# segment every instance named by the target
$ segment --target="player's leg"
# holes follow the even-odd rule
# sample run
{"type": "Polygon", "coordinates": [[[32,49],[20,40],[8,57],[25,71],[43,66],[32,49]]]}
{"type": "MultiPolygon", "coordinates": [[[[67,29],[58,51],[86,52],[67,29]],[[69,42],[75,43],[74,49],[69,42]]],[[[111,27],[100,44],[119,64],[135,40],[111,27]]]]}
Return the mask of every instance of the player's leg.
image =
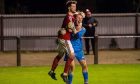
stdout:
{"type": "Polygon", "coordinates": [[[90,50],[89,39],[90,38],[85,38],[85,42],[86,54],[87,56],[90,52],[88,51],[90,50]]]}
{"type": "Polygon", "coordinates": [[[58,63],[62,57],[63,57],[65,53],[63,52],[59,52],[57,56],[54,58],[53,63],[51,69],[51,71],[55,71],[55,70],[58,65],[58,63]]]}
{"type": "Polygon", "coordinates": [[[52,79],[57,80],[55,76],[56,74],[55,73],[55,69],[56,69],[61,58],[63,57],[64,53],[63,51],[63,53],[61,52],[54,58],[51,69],[48,73],[51,77],[52,79]]]}
{"type": "Polygon", "coordinates": [[[73,73],[75,66],[75,64],[73,60],[71,64],[71,65],[68,76],[68,84],[72,84],[73,77],[73,73]]]}
{"type": "Polygon", "coordinates": [[[84,79],[84,84],[88,84],[88,69],[85,57],[84,58],[84,54],[83,51],[75,53],[76,54],[76,58],[80,64],[82,68],[82,72],[84,79]]]}
{"type": "MultiPolygon", "coordinates": [[[[71,63],[70,68],[68,72],[68,82],[67,80],[66,84],[72,84],[73,77],[73,73],[75,66],[74,59],[71,63]]],[[[67,61],[68,59],[68,54],[65,54],[64,61],[67,61]]]]}
{"type": "Polygon", "coordinates": [[[80,61],[79,62],[82,68],[82,72],[84,79],[84,84],[88,84],[88,69],[87,64],[85,59],[84,59],[80,61]]]}
{"type": "Polygon", "coordinates": [[[60,60],[65,54],[66,53],[66,49],[64,45],[62,45],[62,41],[60,44],[59,42],[58,49],[58,55],[54,58],[51,69],[48,73],[51,77],[52,79],[57,80],[55,76],[55,73],[54,72],[57,67],[60,60]]]}
{"type": "Polygon", "coordinates": [[[64,69],[64,73],[61,74],[61,76],[65,83],[66,82],[69,80],[67,79],[69,68],[70,70],[70,65],[74,58],[74,50],[70,41],[71,40],[67,40],[66,42],[68,50],[69,56],[68,60],[66,61],[64,69]]]}

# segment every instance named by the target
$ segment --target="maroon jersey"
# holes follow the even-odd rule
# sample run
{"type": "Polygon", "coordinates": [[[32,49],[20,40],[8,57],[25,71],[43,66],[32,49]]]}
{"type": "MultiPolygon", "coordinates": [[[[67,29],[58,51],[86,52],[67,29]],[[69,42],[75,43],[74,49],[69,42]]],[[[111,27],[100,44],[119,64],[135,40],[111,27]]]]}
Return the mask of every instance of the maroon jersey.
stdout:
{"type": "MultiPolygon", "coordinates": [[[[67,29],[65,30],[69,29],[70,25],[69,27],[70,24],[68,23],[74,23],[75,19],[73,15],[67,14],[63,21],[62,27],[60,28],[65,28],[67,29]]],[[[67,31],[66,32],[66,34],[64,35],[59,35],[59,38],[66,40],[70,40],[70,35],[71,33],[67,31]]]]}

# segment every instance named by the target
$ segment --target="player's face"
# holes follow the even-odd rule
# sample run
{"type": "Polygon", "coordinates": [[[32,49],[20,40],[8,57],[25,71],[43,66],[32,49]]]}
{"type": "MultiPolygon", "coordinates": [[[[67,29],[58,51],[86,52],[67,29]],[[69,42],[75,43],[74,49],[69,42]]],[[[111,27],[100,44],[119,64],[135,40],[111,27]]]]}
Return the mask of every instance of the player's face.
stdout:
{"type": "Polygon", "coordinates": [[[77,14],[76,19],[78,22],[78,23],[82,23],[83,19],[84,18],[80,15],[78,15],[77,14]]]}
{"type": "Polygon", "coordinates": [[[70,9],[71,12],[75,13],[76,11],[76,4],[71,4],[70,9]]]}
{"type": "MultiPolygon", "coordinates": [[[[77,25],[78,26],[82,26],[82,22],[83,18],[81,15],[77,15],[76,18],[77,23],[76,21],[77,25]]],[[[79,30],[77,31],[81,30],[82,27],[76,27],[76,30],[79,30]]]]}

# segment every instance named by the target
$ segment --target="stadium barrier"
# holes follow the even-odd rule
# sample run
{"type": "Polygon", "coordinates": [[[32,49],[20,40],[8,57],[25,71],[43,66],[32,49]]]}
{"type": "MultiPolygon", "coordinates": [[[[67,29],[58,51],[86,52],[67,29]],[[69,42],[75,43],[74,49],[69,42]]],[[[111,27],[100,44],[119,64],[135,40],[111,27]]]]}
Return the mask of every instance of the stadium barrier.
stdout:
{"type": "MultiPolygon", "coordinates": [[[[21,50],[22,52],[21,47],[21,40],[26,39],[40,39],[53,38],[58,38],[55,36],[23,36],[19,37],[15,36],[2,36],[4,37],[0,37],[0,40],[4,40],[2,41],[7,40],[16,40],[16,60],[17,66],[21,66],[21,50]]],[[[95,48],[96,52],[95,51],[96,54],[94,56],[94,64],[98,64],[98,36],[95,37],[96,41],[95,44],[96,42],[96,48],[95,46],[96,50],[95,48]]],[[[88,37],[91,38],[95,38],[93,37],[88,37]]],[[[82,37],[85,38],[87,37],[82,37]]]]}
{"type": "MultiPolygon", "coordinates": [[[[29,40],[34,39],[41,39],[54,38],[58,38],[55,36],[23,36],[19,37],[15,36],[3,36],[5,37],[0,37],[0,40],[16,40],[16,60],[17,66],[21,66],[21,50],[22,52],[21,47],[21,41],[24,39],[31,39],[29,40]]],[[[98,40],[101,39],[115,38],[115,39],[119,38],[117,39],[124,38],[140,38],[140,36],[139,35],[135,36],[137,35],[133,36],[132,35],[130,36],[114,36],[116,35],[112,36],[100,36],[96,35],[95,37],[83,37],[83,39],[86,38],[95,39],[95,54],[93,55],[94,57],[93,62],[94,60],[94,64],[98,64],[99,62],[99,57],[98,52],[99,54],[99,47],[98,49],[99,44],[98,40]]]]}
{"type": "MultiPolygon", "coordinates": [[[[42,14],[38,15],[32,15],[28,14],[26,15],[0,15],[0,36],[56,36],[57,34],[57,32],[61,26],[65,14],[52,14],[46,15],[42,14]]],[[[99,23],[96,29],[96,34],[99,35],[136,35],[140,34],[140,14],[138,13],[122,13],[118,14],[93,14],[93,16],[97,19],[99,23]]],[[[53,50],[57,49],[54,47],[57,45],[51,44],[51,43],[55,41],[55,39],[51,39],[43,41],[37,39],[30,41],[21,43],[21,45],[25,45],[24,48],[24,50],[31,50],[35,51],[46,50],[53,50]],[[44,46],[41,46],[46,44],[46,42],[48,42],[52,45],[45,48],[44,46]],[[37,42],[41,42],[42,44],[37,43],[37,42]],[[31,46],[26,46],[26,45],[30,45],[31,46]],[[33,44],[35,45],[32,45],[33,44]]],[[[7,51],[14,50],[14,46],[10,46],[9,43],[14,45],[14,42],[12,41],[7,41],[3,42],[1,39],[0,45],[1,43],[0,47],[1,51],[7,51]]],[[[109,46],[104,46],[104,47],[101,45],[105,44],[105,43],[99,43],[99,50],[100,49],[107,49],[108,47],[109,46]]],[[[131,44],[137,44],[140,41],[137,39],[136,38],[134,43],[131,44]],[[135,43],[136,41],[137,43],[135,43]]],[[[124,48],[128,48],[128,46],[122,41],[121,43],[125,45],[124,48]]],[[[136,47],[140,48],[136,45],[135,47],[136,47]]],[[[108,43],[110,41],[109,39],[108,43]]]]}
{"type": "MultiPolygon", "coordinates": [[[[22,45],[28,43],[23,41],[23,40],[29,39],[28,40],[33,40],[34,41],[36,38],[38,42],[38,38],[41,44],[47,44],[45,42],[48,42],[48,44],[52,44],[52,42],[54,42],[56,38],[57,30],[59,29],[61,23],[62,24],[62,21],[64,17],[64,15],[0,15],[0,40],[2,41],[0,43],[1,43],[0,47],[1,51],[7,51],[7,50],[15,50],[13,47],[10,46],[10,48],[8,44],[10,43],[12,46],[13,44],[16,45],[16,53],[17,53],[17,66],[21,66],[21,52],[22,50],[34,50],[34,46],[31,46],[31,48],[29,49],[26,47],[24,49],[22,49],[22,45]],[[9,41],[8,42],[3,40],[7,40],[10,39],[10,40],[16,40],[16,44],[13,41],[9,41]],[[53,39],[53,41],[48,42],[50,39],[49,40],[46,40],[47,38],[50,38],[53,39]],[[45,39],[46,40],[45,42],[44,41],[40,41],[40,39],[45,39]],[[47,21],[45,24],[45,21],[47,21]],[[37,24],[39,22],[39,24],[37,24]],[[46,33],[45,31],[47,31],[46,33]]],[[[108,48],[108,45],[107,46],[102,46],[102,45],[106,45],[106,43],[110,42],[112,39],[116,39],[116,38],[132,38],[132,39],[130,39],[130,43],[129,43],[130,45],[125,45],[126,43],[121,41],[122,39],[117,42],[122,42],[120,43],[121,45],[120,46],[122,49],[126,49],[126,48],[133,48],[133,49],[139,48],[139,42],[140,40],[138,38],[140,34],[140,14],[94,14],[93,16],[99,20],[99,24],[96,31],[98,32],[96,33],[98,36],[95,36],[95,43],[96,45],[95,46],[94,64],[98,64],[100,62],[98,56],[98,51],[99,51],[99,49],[107,49],[108,48]],[[102,41],[102,39],[104,40],[104,39],[110,39],[105,42],[105,41],[102,41]],[[127,30],[125,28],[129,28],[127,30]],[[125,45],[125,46],[122,46],[122,45],[125,45]],[[134,47],[133,45],[135,45],[134,47]]],[[[40,48],[35,49],[36,50],[55,50],[56,49],[56,45],[53,45],[53,47],[52,46],[47,49],[45,48],[42,48],[42,46],[40,47],[40,45],[37,46],[38,47],[39,46],[40,48]]],[[[32,44],[32,42],[29,42],[29,45],[31,45],[32,44]]],[[[92,39],[93,37],[91,37],[92,39]]]]}
{"type": "MultiPolygon", "coordinates": [[[[101,50],[98,48],[99,47],[99,39],[124,39],[125,38],[125,39],[130,39],[131,38],[132,39],[133,38],[133,39],[137,39],[140,38],[140,35],[95,35],[95,37],[83,37],[83,38],[89,38],[89,39],[92,39],[93,38],[95,39],[95,47],[94,48],[95,48],[95,54],[94,54],[94,64],[99,64],[100,61],[99,61],[99,51],[101,50]]],[[[109,52],[110,50],[114,50],[114,49],[121,50],[120,48],[119,49],[118,48],[109,49],[109,52]]],[[[135,44],[135,48],[134,49],[138,49],[136,46],[138,46],[137,44],[135,44]]],[[[137,43],[136,41],[135,43],[137,43]]],[[[140,44],[138,43],[138,44],[140,44]]],[[[131,48],[130,49],[131,49],[131,48]]]]}
{"type": "Polygon", "coordinates": [[[20,46],[20,37],[12,36],[3,36],[5,37],[0,37],[0,40],[4,41],[5,40],[16,40],[16,58],[17,66],[21,66],[21,59],[20,46]]]}

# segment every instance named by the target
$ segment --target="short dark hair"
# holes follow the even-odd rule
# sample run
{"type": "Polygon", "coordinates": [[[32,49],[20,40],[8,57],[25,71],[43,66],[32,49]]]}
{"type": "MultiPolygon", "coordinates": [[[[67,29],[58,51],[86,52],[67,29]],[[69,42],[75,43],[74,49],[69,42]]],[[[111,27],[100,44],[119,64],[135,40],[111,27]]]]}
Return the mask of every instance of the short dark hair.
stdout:
{"type": "Polygon", "coordinates": [[[73,0],[69,0],[66,2],[66,6],[67,8],[71,6],[71,4],[77,4],[77,1],[73,0]]]}

